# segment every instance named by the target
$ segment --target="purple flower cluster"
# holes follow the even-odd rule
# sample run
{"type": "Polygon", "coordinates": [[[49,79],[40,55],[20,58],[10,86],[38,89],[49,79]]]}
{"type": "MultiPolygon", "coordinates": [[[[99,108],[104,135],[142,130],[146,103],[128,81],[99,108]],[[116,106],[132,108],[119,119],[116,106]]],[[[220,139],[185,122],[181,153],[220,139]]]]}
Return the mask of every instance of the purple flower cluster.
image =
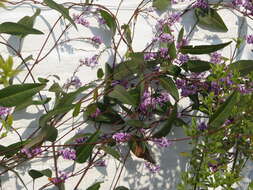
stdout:
{"type": "Polygon", "coordinates": [[[160,138],[153,138],[151,141],[155,143],[157,145],[162,148],[164,148],[168,147],[172,145],[172,142],[166,138],[164,137],[160,138]]]}
{"type": "Polygon", "coordinates": [[[253,44],[253,35],[248,35],[246,38],[247,43],[249,44],[253,44]]]}
{"type": "Polygon", "coordinates": [[[183,79],[177,79],[176,82],[177,87],[182,90],[181,93],[182,96],[185,97],[189,96],[190,95],[196,94],[198,90],[198,87],[196,83],[189,83],[187,80],[183,79]]]}
{"type": "Polygon", "coordinates": [[[59,171],[58,173],[58,177],[53,178],[49,178],[50,181],[55,184],[64,183],[67,178],[68,178],[68,174],[62,171],[59,171]]]}
{"type": "Polygon", "coordinates": [[[73,19],[75,23],[80,24],[86,27],[89,27],[90,24],[88,20],[87,20],[81,15],[79,15],[73,14],[73,19]]]}
{"type": "Polygon", "coordinates": [[[10,113],[11,109],[9,108],[0,106],[0,117],[5,117],[10,113]]]}
{"type": "Polygon", "coordinates": [[[149,109],[153,109],[155,108],[157,104],[161,105],[165,103],[170,101],[169,94],[165,92],[162,92],[159,97],[153,98],[155,97],[152,97],[151,93],[147,91],[146,90],[143,94],[142,99],[142,101],[139,107],[142,113],[146,113],[149,109]]]}
{"type": "Polygon", "coordinates": [[[253,2],[250,0],[233,0],[232,3],[232,5],[241,11],[245,14],[250,15],[252,16],[253,14],[253,2]]]}
{"type": "Polygon", "coordinates": [[[177,64],[181,65],[188,62],[189,60],[189,56],[186,54],[179,54],[179,56],[177,60],[176,61],[177,64]]]}
{"type": "Polygon", "coordinates": [[[181,17],[181,13],[179,12],[175,12],[169,15],[165,18],[158,20],[158,22],[156,26],[156,27],[158,31],[163,31],[161,30],[165,27],[163,26],[168,26],[170,27],[174,25],[175,23],[179,21],[181,17]]]}
{"type": "Polygon", "coordinates": [[[78,137],[80,138],[76,138],[75,141],[76,143],[80,144],[86,141],[88,139],[85,137],[78,137]]]}
{"type": "Polygon", "coordinates": [[[208,4],[206,0],[196,0],[195,5],[194,3],[194,7],[203,8],[205,9],[208,8],[209,5],[208,4]]]}
{"type": "Polygon", "coordinates": [[[37,148],[35,148],[31,150],[27,148],[25,148],[21,149],[21,153],[25,154],[27,157],[27,158],[31,158],[41,154],[42,153],[42,149],[39,147],[37,148]]]}
{"type": "Polygon", "coordinates": [[[100,36],[94,36],[91,38],[92,42],[93,42],[98,45],[101,45],[103,42],[100,36]]]}
{"type": "Polygon", "coordinates": [[[64,159],[71,160],[75,160],[76,158],[76,151],[73,149],[69,148],[66,148],[61,150],[60,149],[59,153],[64,159]]]}
{"type": "Polygon", "coordinates": [[[85,58],[85,60],[81,59],[79,61],[81,65],[85,65],[89,67],[93,68],[98,65],[98,55],[95,55],[90,58],[85,58]]]}
{"type": "Polygon", "coordinates": [[[210,62],[217,64],[221,63],[222,59],[222,57],[220,53],[216,52],[212,53],[211,52],[211,57],[210,62]]]}
{"type": "Polygon", "coordinates": [[[149,162],[146,162],[144,163],[146,168],[149,169],[150,172],[155,173],[159,171],[160,170],[160,166],[158,165],[153,164],[149,162]]]}
{"type": "Polygon", "coordinates": [[[169,58],[168,52],[168,48],[160,48],[159,50],[159,54],[161,58],[169,58]]]}
{"type": "Polygon", "coordinates": [[[144,56],[144,60],[149,61],[149,60],[153,60],[157,57],[157,53],[153,52],[148,52],[150,53],[145,53],[144,56]]]}
{"type": "Polygon", "coordinates": [[[171,35],[167,33],[165,33],[161,34],[158,38],[158,40],[161,42],[168,43],[172,43],[174,40],[174,36],[171,35]]]}
{"type": "Polygon", "coordinates": [[[112,137],[116,142],[127,142],[131,137],[131,135],[127,133],[121,132],[117,132],[119,133],[115,133],[112,137]]]}
{"type": "Polygon", "coordinates": [[[245,94],[249,94],[253,92],[253,85],[250,86],[252,87],[248,87],[244,84],[238,84],[237,87],[237,89],[240,93],[245,94]]]}

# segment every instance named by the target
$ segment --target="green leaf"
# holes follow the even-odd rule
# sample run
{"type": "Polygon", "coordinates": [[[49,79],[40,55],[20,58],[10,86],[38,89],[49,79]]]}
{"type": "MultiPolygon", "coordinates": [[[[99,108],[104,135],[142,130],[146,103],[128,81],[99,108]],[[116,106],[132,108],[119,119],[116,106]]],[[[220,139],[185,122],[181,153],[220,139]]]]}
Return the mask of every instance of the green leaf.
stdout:
{"type": "Polygon", "coordinates": [[[109,93],[109,96],[118,100],[123,103],[135,106],[137,105],[137,100],[133,98],[130,94],[124,87],[120,85],[116,85],[113,90],[113,91],[109,93]]]}
{"type": "Polygon", "coordinates": [[[177,40],[177,43],[181,42],[183,38],[184,34],[184,29],[183,26],[179,32],[177,40]]]}
{"type": "Polygon", "coordinates": [[[124,36],[126,39],[129,45],[133,44],[132,43],[131,30],[129,25],[125,24],[121,26],[121,29],[125,30],[124,31],[124,36]]]}
{"type": "Polygon", "coordinates": [[[177,102],[179,99],[179,95],[178,90],[174,82],[170,77],[162,76],[163,77],[159,77],[159,80],[161,84],[164,89],[168,90],[168,91],[173,97],[177,102]]]}
{"type": "Polygon", "coordinates": [[[5,22],[1,24],[0,25],[0,33],[2,33],[14,35],[20,35],[22,36],[30,34],[35,34],[37,35],[44,34],[44,33],[36,29],[29,27],[28,26],[17,23],[11,22],[5,22]]]}
{"type": "MultiPolygon", "coordinates": [[[[33,28],[36,17],[40,14],[41,10],[40,9],[36,9],[36,11],[33,16],[29,17],[31,16],[26,16],[19,20],[17,23],[20,24],[24,25],[30,28],[33,28]]],[[[27,35],[21,35],[21,38],[23,38],[27,35]]]]}
{"type": "Polygon", "coordinates": [[[6,147],[7,148],[5,149],[9,151],[6,151],[3,153],[7,158],[9,158],[16,154],[17,153],[21,150],[23,146],[29,142],[27,139],[26,141],[22,141],[20,142],[14,143],[6,147]]]}
{"type": "Polygon", "coordinates": [[[212,63],[206,61],[198,60],[190,60],[182,66],[187,72],[188,70],[192,72],[200,72],[209,71],[207,70],[211,69],[211,65],[212,63]]]}
{"type": "Polygon", "coordinates": [[[118,160],[121,161],[120,158],[120,153],[116,150],[109,146],[104,146],[101,148],[105,153],[109,154],[118,160]]]}
{"type": "Polygon", "coordinates": [[[253,60],[239,60],[241,61],[237,61],[233,63],[228,66],[229,69],[239,71],[240,75],[243,76],[244,76],[252,72],[253,70],[253,60]]]}
{"type": "Polygon", "coordinates": [[[115,35],[117,26],[115,19],[111,14],[106,11],[100,9],[99,11],[101,15],[101,17],[105,20],[106,24],[110,29],[113,34],[114,35],[115,35]]]}
{"type": "Polygon", "coordinates": [[[227,32],[228,30],[225,24],[220,16],[215,9],[210,8],[206,9],[200,8],[196,8],[195,11],[195,15],[197,19],[198,23],[199,24],[210,28],[216,30],[224,32],[227,32]]]}
{"type": "Polygon", "coordinates": [[[29,170],[28,174],[34,179],[41,178],[39,177],[45,176],[51,178],[52,176],[52,171],[50,169],[40,170],[35,170],[31,169],[33,170],[29,170]]]}
{"type": "Polygon", "coordinates": [[[26,84],[12,85],[0,90],[0,105],[5,107],[9,107],[16,106],[21,104],[26,100],[30,98],[34,95],[40,91],[46,86],[45,84],[35,83],[33,84],[26,84]]]}
{"type": "Polygon", "coordinates": [[[43,140],[46,141],[54,142],[57,138],[58,134],[58,130],[53,126],[46,125],[48,126],[44,126],[41,130],[41,135],[44,137],[43,140]]]}
{"type": "Polygon", "coordinates": [[[43,2],[49,7],[57,11],[62,14],[63,17],[68,20],[71,24],[75,26],[75,28],[77,28],[76,25],[73,20],[70,16],[69,13],[69,9],[64,7],[63,5],[58,4],[52,0],[44,0],[43,2]]]}
{"type": "Polygon", "coordinates": [[[67,113],[69,111],[74,108],[75,105],[71,105],[73,104],[62,107],[59,107],[52,110],[51,110],[45,114],[40,117],[39,122],[39,126],[42,127],[43,127],[47,126],[47,122],[50,121],[50,120],[58,115],[63,115],[67,113]]]}
{"type": "Polygon", "coordinates": [[[184,46],[180,49],[181,53],[185,54],[189,53],[190,54],[208,54],[224,48],[225,47],[229,45],[232,41],[229,42],[215,45],[208,45],[192,46],[184,46]]]}
{"type": "Polygon", "coordinates": [[[86,142],[88,144],[84,144],[80,146],[77,148],[76,153],[77,157],[76,162],[81,163],[87,162],[85,161],[91,156],[93,148],[94,148],[95,144],[90,144],[88,143],[93,143],[97,141],[100,134],[100,132],[98,131],[94,133],[86,142]]]}
{"type": "Polygon", "coordinates": [[[88,188],[86,189],[89,190],[99,190],[100,188],[100,184],[104,182],[98,182],[94,184],[88,188]]]}
{"type": "Polygon", "coordinates": [[[232,110],[237,103],[238,101],[238,94],[237,92],[233,92],[227,99],[217,110],[211,117],[209,121],[209,125],[213,127],[219,127],[227,120],[230,115],[232,110]]]}
{"type": "Polygon", "coordinates": [[[75,106],[72,116],[75,117],[77,117],[79,115],[81,108],[81,106],[82,102],[78,102],[75,106]]]}
{"type": "Polygon", "coordinates": [[[22,104],[20,104],[15,107],[15,111],[19,111],[28,107],[28,106],[35,105],[40,105],[47,104],[51,99],[52,98],[48,98],[41,100],[33,100],[32,97],[22,102],[22,104]]]}
{"type": "Polygon", "coordinates": [[[102,79],[104,75],[103,69],[101,68],[99,68],[97,72],[97,77],[100,79],[102,79]]]}
{"type": "Polygon", "coordinates": [[[168,118],[164,125],[165,126],[161,126],[163,127],[153,135],[153,137],[158,138],[164,137],[168,135],[170,132],[172,128],[173,124],[174,124],[177,117],[177,106],[175,103],[173,110],[171,114],[168,118]]]}
{"type": "Polygon", "coordinates": [[[118,188],[117,186],[115,190],[129,190],[129,189],[123,186],[118,186],[118,188]]]}
{"type": "Polygon", "coordinates": [[[153,0],[153,7],[157,8],[159,11],[163,11],[167,9],[170,3],[170,0],[153,0]]]}
{"type": "Polygon", "coordinates": [[[147,126],[143,121],[139,120],[127,120],[126,123],[127,124],[130,126],[136,127],[139,128],[146,128],[147,126]]]}

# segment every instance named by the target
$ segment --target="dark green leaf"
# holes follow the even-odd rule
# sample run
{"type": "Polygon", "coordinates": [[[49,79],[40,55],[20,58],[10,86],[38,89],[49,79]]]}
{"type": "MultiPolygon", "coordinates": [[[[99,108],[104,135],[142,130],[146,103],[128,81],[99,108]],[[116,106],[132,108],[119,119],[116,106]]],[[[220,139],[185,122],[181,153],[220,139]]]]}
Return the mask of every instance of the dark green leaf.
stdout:
{"type": "Polygon", "coordinates": [[[44,33],[36,29],[32,28],[29,27],[18,23],[9,22],[5,22],[1,24],[0,25],[0,33],[4,33],[14,35],[22,35],[35,34],[40,35],[38,34],[42,34],[44,33]]]}
{"type": "Polygon", "coordinates": [[[104,182],[98,182],[94,184],[88,188],[86,189],[89,190],[99,190],[100,188],[100,184],[104,182]]]}
{"type": "Polygon", "coordinates": [[[40,117],[39,121],[39,125],[42,127],[43,127],[47,126],[47,122],[50,121],[50,120],[58,115],[66,114],[69,111],[74,108],[74,105],[70,104],[72,105],[68,105],[63,107],[59,107],[52,110],[51,110],[45,114],[40,117]]]}
{"type": "Polygon", "coordinates": [[[62,14],[63,17],[67,19],[70,23],[76,27],[76,25],[73,20],[70,16],[69,13],[69,9],[64,7],[63,5],[58,4],[52,0],[44,0],[44,3],[49,7],[57,11],[62,14]]]}
{"type": "Polygon", "coordinates": [[[159,80],[161,84],[164,89],[168,90],[168,91],[173,97],[177,102],[179,99],[179,94],[176,86],[174,82],[170,77],[162,76],[163,77],[159,77],[159,80]]]}
{"type": "Polygon", "coordinates": [[[242,77],[243,76],[244,76],[252,72],[253,70],[253,60],[239,60],[241,61],[237,61],[229,65],[229,69],[239,71],[242,77]]]}
{"type": "Polygon", "coordinates": [[[41,178],[39,177],[45,176],[51,178],[52,176],[52,171],[50,169],[40,170],[35,170],[31,169],[33,170],[29,170],[28,174],[34,179],[41,178]]]}
{"type": "Polygon", "coordinates": [[[198,60],[189,60],[188,62],[183,65],[183,68],[188,71],[188,70],[192,72],[200,72],[209,71],[207,70],[211,69],[211,65],[212,63],[206,61],[198,60]]]}
{"type": "Polygon", "coordinates": [[[129,190],[129,189],[123,186],[118,186],[118,188],[117,186],[115,190],[129,190]]]}
{"type": "Polygon", "coordinates": [[[28,143],[30,141],[25,140],[27,141],[23,141],[15,143],[14,143],[6,147],[6,150],[9,150],[7,151],[5,151],[4,154],[7,158],[9,158],[20,151],[24,145],[28,143]]]}
{"type": "Polygon", "coordinates": [[[48,126],[44,126],[41,130],[41,135],[44,137],[43,140],[46,141],[54,142],[57,138],[58,134],[58,130],[53,126],[46,125],[48,126]]]}
{"type": "Polygon", "coordinates": [[[135,106],[137,105],[137,100],[130,95],[124,87],[120,85],[116,85],[113,90],[113,91],[109,93],[109,96],[118,100],[123,103],[135,106]]]}
{"type": "Polygon", "coordinates": [[[163,11],[167,9],[170,3],[170,0],[153,0],[153,7],[157,8],[158,10],[163,11]]]}
{"type": "Polygon", "coordinates": [[[146,128],[147,127],[145,123],[143,121],[139,120],[127,120],[126,123],[127,124],[130,126],[140,128],[146,128]]]}
{"type": "Polygon", "coordinates": [[[26,84],[12,85],[0,90],[0,105],[6,107],[10,107],[19,105],[23,103],[23,101],[27,100],[40,91],[47,85],[44,84],[35,83],[33,84],[26,84]]]}
{"type": "Polygon", "coordinates": [[[74,117],[78,116],[80,112],[81,106],[82,103],[80,102],[76,104],[72,115],[74,117]]]}
{"type": "Polygon", "coordinates": [[[180,43],[182,41],[184,34],[184,29],[183,26],[179,32],[177,40],[177,43],[180,43]]]}
{"type": "Polygon", "coordinates": [[[220,16],[215,9],[210,8],[206,9],[200,8],[196,8],[195,11],[195,16],[197,17],[198,23],[198,24],[209,27],[209,28],[220,31],[225,32],[229,31],[228,30],[225,24],[220,16]]]}
{"type": "Polygon", "coordinates": [[[177,106],[175,103],[174,108],[171,114],[168,118],[164,125],[160,130],[153,135],[153,137],[158,138],[164,137],[168,135],[170,132],[172,128],[173,124],[174,124],[177,117],[177,106]]]}
{"type": "Polygon", "coordinates": [[[208,45],[192,46],[184,46],[179,50],[184,54],[188,54],[186,53],[193,54],[208,54],[224,48],[225,47],[229,45],[232,41],[229,42],[215,45],[208,45]]]}
{"type": "Polygon", "coordinates": [[[230,115],[232,110],[237,103],[238,101],[238,94],[239,93],[235,92],[231,94],[227,99],[217,110],[211,117],[209,121],[209,125],[213,127],[219,127],[227,120],[230,115]]]}
{"type": "Polygon", "coordinates": [[[125,32],[124,31],[124,36],[126,39],[129,45],[133,44],[132,43],[131,33],[130,26],[126,24],[122,25],[121,27],[125,32]]]}
{"type": "MultiPolygon", "coordinates": [[[[31,16],[26,16],[19,20],[18,23],[19,24],[25,25],[26,26],[30,28],[33,28],[36,17],[40,14],[41,10],[40,9],[36,9],[36,11],[33,16],[29,17],[31,16]]],[[[23,38],[27,35],[21,35],[21,38],[23,38]]]]}
{"type": "Polygon", "coordinates": [[[84,144],[80,146],[77,148],[76,153],[77,157],[76,162],[81,163],[83,163],[91,156],[93,148],[94,148],[95,144],[88,144],[90,143],[95,143],[97,141],[100,134],[100,132],[98,131],[94,133],[86,142],[87,144],[84,144]]]}
{"type": "Polygon", "coordinates": [[[101,68],[99,69],[98,69],[97,73],[97,77],[100,79],[102,79],[104,75],[103,69],[101,68]]]}
{"type": "Polygon", "coordinates": [[[47,104],[51,99],[52,98],[48,98],[41,100],[33,100],[32,97],[22,102],[22,104],[20,104],[15,107],[15,111],[19,111],[28,107],[28,106],[35,105],[40,105],[47,104]]]}
{"type": "Polygon", "coordinates": [[[102,149],[105,153],[109,154],[115,158],[120,161],[120,153],[116,150],[113,148],[109,146],[103,146],[102,149]]]}
{"type": "Polygon", "coordinates": [[[117,25],[114,17],[109,13],[103,10],[99,10],[100,13],[102,18],[104,19],[107,25],[110,29],[113,34],[113,36],[116,32],[117,25]]]}

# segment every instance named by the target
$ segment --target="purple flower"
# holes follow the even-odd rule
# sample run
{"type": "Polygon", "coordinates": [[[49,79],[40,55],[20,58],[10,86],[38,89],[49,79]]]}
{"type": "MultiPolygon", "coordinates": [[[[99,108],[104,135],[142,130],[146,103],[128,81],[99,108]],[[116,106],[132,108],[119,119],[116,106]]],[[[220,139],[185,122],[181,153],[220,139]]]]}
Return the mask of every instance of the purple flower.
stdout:
{"type": "Polygon", "coordinates": [[[49,179],[52,183],[57,184],[65,182],[65,181],[68,177],[68,174],[62,171],[59,171],[58,173],[58,177],[53,178],[49,178],[49,179]]]}
{"type": "Polygon", "coordinates": [[[155,106],[155,99],[151,97],[151,93],[147,91],[146,90],[143,94],[141,103],[139,107],[142,113],[146,113],[147,112],[149,108],[154,108],[155,106]]]}
{"type": "Polygon", "coordinates": [[[85,60],[80,59],[79,62],[80,60],[81,65],[85,65],[89,67],[94,68],[97,64],[98,66],[98,55],[95,55],[90,58],[85,58],[85,60]]]}
{"type": "Polygon", "coordinates": [[[160,166],[158,165],[153,164],[149,162],[146,162],[144,163],[146,168],[149,169],[150,172],[155,173],[159,171],[160,170],[160,166]]]}
{"type": "Polygon", "coordinates": [[[75,160],[76,158],[76,151],[74,149],[66,148],[61,150],[60,149],[59,153],[64,159],[71,160],[75,160]]]}
{"type": "Polygon", "coordinates": [[[180,20],[181,16],[181,13],[179,12],[176,12],[172,13],[170,16],[169,14],[169,19],[168,17],[169,20],[169,24],[168,22],[169,26],[171,26],[180,20]]]}
{"type": "Polygon", "coordinates": [[[127,133],[121,132],[117,132],[119,133],[115,133],[112,137],[115,141],[116,139],[116,142],[124,142],[128,141],[131,137],[131,135],[127,133]]]}
{"type": "Polygon", "coordinates": [[[207,129],[207,125],[203,122],[201,122],[198,126],[198,128],[197,126],[198,130],[203,131],[207,129]]]}
{"type": "Polygon", "coordinates": [[[213,81],[211,83],[210,91],[214,92],[215,95],[218,95],[221,89],[220,85],[216,82],[214,81],[213,81]]]}
{"type": "Polygon", "coordinates": [[[35,148],[31,150],[27,148],[25,148],[21,149],[21,153],[25,154],[27,157],[27,158],[31,158],[41,154],[42,152],[41,148],[40,147],[36,147],[38,148],[35,148]]]}
{"type": "Polygon", "coordinates": [[[159,41],[161,42],[168,43],[172,43],[174,40],[174,36],[171,35],[166,33],[164,33],[159,36],[159,41]]]}
{"type": "Polygon", "coordinates": [[[160,96],[154,99],[154,102],[157,104],[163,105],[162,104],[170,101],[169,94],[170,93],[162,92],[160,96]]]}
{"type": "Polygon", "coordinates": [[[100,36],[93,36],[91,39],[94,43],[99,45],[103,43],[103,42],[100,36]]]}
{"type": "Polygon", "coordinates": [[[212,53],[211,52],[211,57],[210,62],[217,64],[221,63],[222,59],[222,57],[220,53],[216,52],[212,53]]]}
{"type": "Polygon", "coordinates": [[[176,48],[179,49],[184,46],[188,45],[189,43],[190,42],[186,39],[184,38],[179,42],[177,43],[176,48]]]}
{"type": "Polygon", "coordinates": [[[99,108],[96,108],[96,111],[89,116],[93,118],[94,118],[98,117],[101,113],[101,112],[99,108]]]}
{"type": "Polygon", "coordinates": [[[247,43],[249,44],[253,44],[253,35],[248,35],[246,38],[247,43]]]}
{"type": "Polygon", "coordinates": [[[168,48],[160,48],[159,51],[161,57],[164,58],[168,58],[169,54],[168,56],[168,48]]]}
{"type": "Polygon", "coordinates": [[[9,108],[0,106],[0,117],[5,117],[10,113],[11,109],[9,108]]]}
{"type": "Polygon", "coordinates": [[[157,54],[153,52],[148,52],[150,53],[145,53],[144,56],[144,60],[149,61],[150,60],[154,60],[157,55],[157,54]]]}
{"type": "Polygon", "coordinates": [[[85,137],[78,137],[80,138],[76,138],[75,141],[76,143],[80,144],[86,141],[88,139],[85,137]]]}
{"type": "Polygon", "coordinates": [[[160,147],[164,148],[167,147],[168,147],[172,145],[172,142],[164,137],[160,138],[156,138],[152,139],[152,143],[153,142],[160,147]]]}
{"type": "Polygon", "coordinates": [[[101,18],[103,17],[98,17],[98,23],[101,25],[107,24],[106,23],[105,19],[101,18]]]}
{"type": "Polygon", "coordinates": [[[208,4],[206,0],[196,0],[195,5],[194,3],[194,7],[203,8],[205,9],[208,8],[209,5],[208,4]]]}
{"type": "Polygon", "coordinates": [[[233,0],[232,2],[233,6],[239,6],[243,4],[242,0],[233,0]]]}
{"type": "Polygon", "coordinates": [[[180,54],[178,59],[177,62],[177,63],[181,65],[188,62],[189,60],[189,56],[184,54],[180,54]]]}
{"type": "Polygon", "coordinates": [[[73,19],[75,23],[80,24],[86,27],[89,27],[90,23],[89,25],[89,21],[86,20],[83,16],[79,15],[73,14],[73,19]]]}

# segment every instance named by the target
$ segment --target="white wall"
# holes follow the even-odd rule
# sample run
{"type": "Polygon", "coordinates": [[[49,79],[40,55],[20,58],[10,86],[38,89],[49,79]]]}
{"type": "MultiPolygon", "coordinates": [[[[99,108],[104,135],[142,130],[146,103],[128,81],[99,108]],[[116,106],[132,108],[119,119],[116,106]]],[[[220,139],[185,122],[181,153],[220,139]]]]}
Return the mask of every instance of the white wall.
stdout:
{"type": "MultiPolygon", "coordinates": [[[[124,185],[130,189],[137,190],[159,190],[168,189],[172,190],[176,189],[176,185],[180,180],[180,171],[186,168],[187,158],[181,157],[179,153],[190,151],[190,147],[187,142],[177,142],[167,149],[153,150],[156,152],[155,157],[162,169],[156,174],[152,174],[145,168],[142,160],[137,159],[133,156],[127,163],[120,180],[119,185],[124,185]]],[[[50,74],[56,74],[60,76],[62,84],[70,77],[77,66],[81,57],[94,54],[91,52],[83,52],[72,48],[82,48],[90,51],[95,50],[93,46],[83,43],[77,43],[73,42],[66,46],[55,48],[53,52],[33,70],[34,78],[41,77],[47,78],[50,74]]],[[[219,11],[228,27],[229,32],[225,33],[213,33],[198,27],[193,34],[193,39],[192,43],[199,44],[206,44],[230,41],[232,38],[236,38],[239,31],[238,27],[243,19],[230,11],[226,10],[219,11]]],[[[111,158],[107,159],[108,168],[95,168],[91,170],[80,186],[80,190],[85,189],[96,181],[104,181],[101,187],[102,190],[109,190],[115,173],[120,165],[111,158]]],[[[41,115],[43,108],[32,106],[27,109],[27,113],[23,111],[15,115],[15,123],[14,127],[21,133],[24,139],[29,136],[33,130],[37,128],[38,120],[38,115],[41,115]]],[[[145,18],[141,17],[138,19],[134,41],[134,51],[142,50],[152,37],[152,27],[153,20],[148,20],[145,18]]],[[[16,21],[24,16],[34,14],[35,6],[28,4],[24,4],[16,6],[9,6],[7,10],[1,9],[0,15],[1,23],[7,21],[16,21]]],[[[100,30],[94,22],[91,22],[91,30],[78,26],[78,32],[73,28],[62,38],[64,39],[81,36],[82,37],[91,37],[95,34],[100,34],[108,46],[109,44],[110,32],[104,29],[100,30]]],[[[32,189],[32,180],[27,173],[29,169],[40,169],[53,168],[53,164],[52,160],[42,159],[38,159],[16,169],[23,178],[29,190],[32,189]]],[[[34,27],[42,31],[47,34],[51,26],[60,14],[55,11],[41,6],[42,12],[38,18],[34,27]]],[[[31,55],[35,58],[45,39],[45,35],[38,36],[32,35],[26,38],[23,44],[23,53],[24,57],[31,55]]],[[[1,176],[2,186],[2,190],[24,189],[22,184],[13,173],[9,172],[1,176]]],[[[133,10],[140,0],[128,0],[123,3],[119,13],[120,23],[124,24],[132,14],[133,10]]],[[[96,71],[99,67],[103,67],[105,62],[101,60],[98,68],[92,69],[86,67],[82,67],[77,75],[81,78],[84,84],[92,80],[96,79],[96,71]]],[[[189,32],[194,22],[192,18],[194,16],[190,13],[183,17],[181,23],[185,26],[186,32],[189,32]]],[[[45,54],[63,29],[63,25],[58,25],[53,37],[50,40],[42,54],[45,54]]],[[[105,0],[95,1],[104,4],[114,12],[116,11],[116,7],[120,1],[105,0]]],[[[14,133],[8,135],[8,137],[0,141],[1,144],[7,145],[12,143],[19,137],[14,133]]],[[[238,56],[247,59],[252,58],[252,53],[249,46],[244,46],[242,55],[238,56]]],[[[184,134],[181,129],[175,128],[169,138],[184,137],[184,134]]],[[[72,162],[61,160],[59,166],[61,170],[70,169],[72,162]]],[[[243,35],[252,33],[252,28],[247,26],[247,18],[245,24],[241,27],[243,35]]],[[[41,178],[36,181],[35,190],[48,182],[46,178],[41,178]]],[[[79,177],[67,181],[66,185],[66,189],[71,190],[79,177]]],[[[1,45],[0,48],[1,55],[7,56],[12,52],[5,47],[1,45]]],[[[189,2],[173,6],[173,10],[178,10],[186,6],[189,2]]],[[[249,163],[245,177],[252,177],[252,171],[249,163]]],[[[27,72],[25,69],[18,78],[22,81],[27,72]]],[[[110,51],[103,56],[104,61],[111,57],[110,51]]],[[[231,55],[230,46],[224,50],[227,56],[231,55]]],[[[15,40],[4,35],[11,44],[16,44],[15,40]]],[[[123,46],[119,52],[124,53],[125,49],[123,46]]],[[[178,24],[176,29],[180,30],[180,24],[178,24]]],[[[60,134],[65,130],[61,127],[60,134]]],[[[44,91],[43,95],[50,95],[44,91]]],[[[21,61],[15,59],[17,64],[21,61]]],[[[30,77],[27,82],[31,81],[30,77]]],[[[248,178],[243,181],[247,182],[248,178]]],[[[64,126],[69,128],[69,125],[64,126]]]]}

